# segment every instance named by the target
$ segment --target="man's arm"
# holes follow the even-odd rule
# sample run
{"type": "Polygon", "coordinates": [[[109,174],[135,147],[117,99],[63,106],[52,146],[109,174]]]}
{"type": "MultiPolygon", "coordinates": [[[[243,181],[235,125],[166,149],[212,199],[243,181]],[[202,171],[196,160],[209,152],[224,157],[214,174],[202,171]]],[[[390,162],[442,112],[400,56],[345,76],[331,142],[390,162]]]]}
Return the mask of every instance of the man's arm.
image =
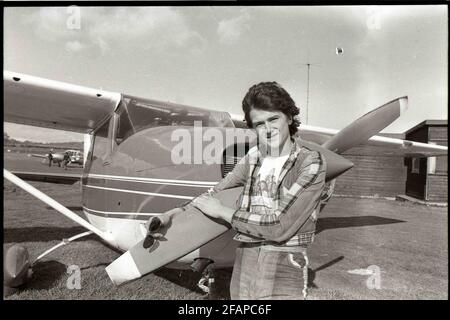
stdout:
{"type": "Polygon", "coordinates": [[[325,184],[326,166],[323,158],[320,153],[313,151],[306,157],[301,166],[298,178],[289,190],[283,187],[283,192],[278,209],[271,212],[257,213],[253,213],[241,210],[236,211],[230,216],[230,210],[223,211],[223,219],[230,222],[233,228],[240,232],[271,241],[282,242],[291,238],[301,227],[315,210],[319,210],[320,198],[325,184]]]}
{"type": "MultiPolygon", "coordinates": [[[[230,172],[220,181],[212,188],[209,191],[202,194],[199,197],[203,195],[214,195],[220,191],[236,187],[243,186],[247,178],[249,169],[249,153],[246,154],[235,166],[231,172],[230,172]]],[[[195,198],[180,205],[179,207],[183,207],[185,210],[195,199],[195,198]]]]}

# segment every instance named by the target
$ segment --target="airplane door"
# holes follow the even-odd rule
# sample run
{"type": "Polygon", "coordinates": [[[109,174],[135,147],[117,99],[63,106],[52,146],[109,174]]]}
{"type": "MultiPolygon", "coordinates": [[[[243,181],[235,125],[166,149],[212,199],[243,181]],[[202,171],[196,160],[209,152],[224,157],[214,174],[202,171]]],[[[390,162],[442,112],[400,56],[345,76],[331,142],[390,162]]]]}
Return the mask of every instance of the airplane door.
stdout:
{"type": "Polygon", "coordinates": [[[136,189],[136,185],[126,177],[134,177],[134,158],[128,154],[127,149],[123,150],[122,146],[119,147],[123,141],[124,132],[132,129],[131,124],[125,121],[127,118],[123,116],[123,105],[120,105],[113,117],[112,121],[111,140],[112,150],[107,164],[104,163],[104,167],[108,172],[110,178],[106,180],[106,187],[109,191],[106,200],[108,211],[116,213],[120,212],[124,214],[130,213],[130,214],[136,210],[135,204],[137,195],[128,191],[136,189]]]}
{"type": "Polygon", "coordinates": [[[107,211],[106,204],[108,192],[106,188],[106,180],[108,161],[110,157],[111,147],[109,136],[110,120],[106,120],[105,123],[95,130],[92,136],[92,146],[87,159],[84,170],[82,187],[83,189],[83,209],[90,222],[97,226],[102,230],[106,230],[107,229],[105,212],[107,211]]]}

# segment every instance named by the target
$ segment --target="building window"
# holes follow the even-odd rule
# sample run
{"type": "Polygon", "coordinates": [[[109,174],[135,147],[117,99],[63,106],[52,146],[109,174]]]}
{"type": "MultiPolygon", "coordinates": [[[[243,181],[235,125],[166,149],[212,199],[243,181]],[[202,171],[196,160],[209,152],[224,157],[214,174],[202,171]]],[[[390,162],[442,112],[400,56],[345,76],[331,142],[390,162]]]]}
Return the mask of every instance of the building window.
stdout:
{"type": "Polygon", "coordinates": [[[436,172],[436,157],[428,157],[427,160],[427,168],[428,174],[435,174],[436,172]]]}
{"type": "MultiPolygon", "coordinates": [[[[435,174],[436,172],[436,157],[428,157],[427,160],[427,173],[430,174],[435,174]]],[[[429,144],[437,145],[436,144],[435,142],[429,142],[429,144]]]]}
{"type": "Polygon", "coordinates": [[[410,172],[417,174],[421,173],[420,172],[420,158],[412,158],[412,171],[410,172]]]}

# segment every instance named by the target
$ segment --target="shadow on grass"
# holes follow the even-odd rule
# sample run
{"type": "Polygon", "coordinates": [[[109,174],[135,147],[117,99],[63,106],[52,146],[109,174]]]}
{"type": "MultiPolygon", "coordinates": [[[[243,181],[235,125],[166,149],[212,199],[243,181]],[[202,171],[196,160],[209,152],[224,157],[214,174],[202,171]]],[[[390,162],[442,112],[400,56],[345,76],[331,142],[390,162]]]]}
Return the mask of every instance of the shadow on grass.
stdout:
{"type": "Polygon", "coordinates": [[[318,288],[314,281],[316,277],[317,272],[318,272],[327,268],[335,264],[344,259],[344,256],[340,256],[322,265],[315,269],[308,268],[308,288],[318,288]]]}
{"type": "Polygon", "coordinates": [[[406,221],[375,216],[361,216],[357,217],[333,217],[319,218],[317,222],[316,234],[328,229],[332,229],[354,227],[371,226],[378,225],[382,225],[407,222],[406,221]]]}
{"type": "Polygon", "coordinates": [[[30,281],[24,288],[25,289],[44,290],[43,289],[49,290],[48,289],[54,288],[62,276],[66,275],[67,266],[57,261],[52,260],[48,261],[37,262],[33,267],[33,273],[32,277],[30,281]]]}
{"type": "MultiPolygon", "coordinates": [[[[83,207],[79,206],[66,206],[66,208],[72,211],[83,211],[83,207]]],[[[49,210],[53,210],[55,209],[49,206],[46,206],[46,209],[49,210]]]]}
{"type": "MultiPolygon", "coordinates": [[[[212,295],[206,295],[196,286],[201,276],[200,274],[189,270],[177,270],[162,268],[157,271],[154,274],[185,288],[200,294],[204,294],[204,299],[223,300],[230,300],[230,284],[232,272],[232,268],[220,269],[215,269],[215,287],[212,295]]],[[[339,262],[344,259],[344,256],[340,256],[314,269],[308,268],[308,288],[318,288],[318,286],[314,283],[317,273],[339,262]]]]}
{"type": "MultiPolygon", "coordinates": [[[[56,227],[35,227],[13,228],[4,228],[4,243],[10,243],[33,242],[45,242],[55,240],[61,240],[65,238],[69,238],[75,235],[86,231],[86,229],[80,226],[81,227],[70,227],[66,228],[56,227]]],[[[84,241],[89,240],[95,238],[95,236],[89,235],[76,241],[84,241]]]]}
{"type": "MultiPolygon", "coordinates": [[[[52,260],[48,261],[37,262],[32,268],[33,274],[30,280],[25,284],[21,286],[16,289],[10,289],[5,293],[5,297],[8,297],[20,292],[28,290],[50,290],[56,287],[63,277],[68,277],[67,266],[57,261],[52,260]]],[[[84,267],[79,270],[84,270],[108,265],[108,263],[100,263],[98,264],[84,267]]]]}
{"type": "Polygon", "coordinates": [[[155,276],[161,277],[177,285],[185,288],[192,291],[200,294],[204,294],[204,299],[225,300],[230,300],[229,287],[231,278],[232,268],[219,269],[215,269],[215,285],[214,290],[212,295],[208,295],[203,292],[197,285],[197,284],[201,277],[200,273],[189,270],[179,270],[164,268],[162,268],[154,272],[155,276]]]}

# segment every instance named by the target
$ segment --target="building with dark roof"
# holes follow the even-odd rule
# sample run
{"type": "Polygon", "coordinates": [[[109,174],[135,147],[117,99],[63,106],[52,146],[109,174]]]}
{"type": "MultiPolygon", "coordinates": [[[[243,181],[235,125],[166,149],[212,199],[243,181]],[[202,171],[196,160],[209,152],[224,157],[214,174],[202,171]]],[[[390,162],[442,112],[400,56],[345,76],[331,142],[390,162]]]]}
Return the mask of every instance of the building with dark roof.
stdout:
{"type": "MultiPolygon", "coordinates": [[[[439,156],[441,157],[418,158],[405,158],[405,164],[407,168],[407,174],[405,194],[412,197],[425,201],[440,202],[448,202],[448,156],[439,156]]],[[[426,120],[405,132],[405,139],[413,141],[448,146],[448,120],[426,120]]]]}
{"type": "MultiPolygon", "coordinates": [[[[342,153],[344,157],[353,162],[355,166],[336,180],[335,195],[395,198],[399,195],[407,195],[421,200],[435,202],[448,202],[447,173],[447,156],[424,158],[411,158],[393,157],[396,147],[386,146],[371,146],[367,144],[362,144],[342,153]]],[[[447,146],[447,120],[426,120],[410,129],[403,134],[379,134],[389,137],[447,146]]]]}

